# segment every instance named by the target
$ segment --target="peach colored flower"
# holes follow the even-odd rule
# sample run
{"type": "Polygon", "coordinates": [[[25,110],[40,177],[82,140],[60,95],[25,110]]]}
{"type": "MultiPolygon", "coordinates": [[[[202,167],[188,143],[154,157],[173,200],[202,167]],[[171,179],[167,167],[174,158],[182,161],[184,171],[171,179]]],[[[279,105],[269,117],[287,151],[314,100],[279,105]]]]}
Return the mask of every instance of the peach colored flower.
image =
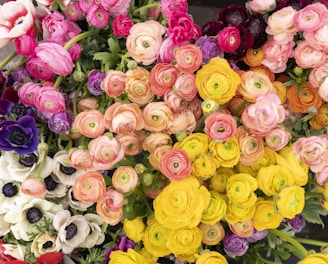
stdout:
{"type": "Polygon", "coordinates": [[[145,129],[151,132],[160,132],[166,130],[169,126],[173,118],[173,114],[170,108],[165,103],[165,102],[160,101],[158,102],[152,102],[146,105],[144,109],[143,110],[143,117],[145,124],[145,129]]]}
{"type": "Polygon", "coordinates": [[[239,162],[243,165],[247,166],[251,166],[252,165],[264,155],[264,142],[262,137],[251,134],[244,132],[237,137],[239,146],[241,152],[239,162]]]}
{"type": "MultiPolygon", "coordinates": [[[[323,81],[320,85],[318,91],[319,96],[321,97],[323,101],[328,102],[328,79],[326,76],[323,80],[323,81]]],[[[328,72],[327,75],[328,77],[328,72]]]]}
{"type": "Polygon", "coordinates": [[[145,140],[143,142],[143,148],[145,151],[152,152],[156,150],[159,146],[166,145],[172,145],[173,142],[171,136],[166,133],[160,132],[156,132],[154,133],[150,133],[150,134],[146,136],[145,140]]]}
{"type": "Polygon", "coordinates": [[[321,3],[317,2],[319,3],[312,3],[297,11],[298,12],[294,15],[293,22],[298,31],[304,31],[304,33],[310,32],[311,31],[315,31],[320,27],[325,24],[326,18],[328,18],[328,11],[325,5],[321,3]]]}
{"type": "Polygon", "coordinates": [[[107,198],[103,197],[97,202],[96,209],[96,211],[99,216],[103,219],[103,221],[112,226],[114,226],[118,224],[121,221],[123,213],[123,209],[122,207],[116,210],[111,210],[105,205],[106,199],[107,198]]]}
{"type": "Polygon", "coordinates": [[[145,136],[145,132],[141,130],[142,131],[136,131],[131,133],[125,134],[120,134],[115,136],[115,137],[121,145],[126,155],[134,156],[141,153],[143,149],[143,143],[145,136]]]}
{"type": "Polygon", "coordinates": [[[293,40],[294,35],[297,33],[297,30],[293,23],[293,18],[297,11],[291,6],[287,6],[271,14],[268,19],[266,30],[267,34],[272,35],[274,39],[280,43],[286,43],[293,40]]]}
{"type": "Polygon", "coordinates": [[[109,97],[116,97],[120,95],[125,91],[126,83],[126,73],[125,73],[121,71],[114,70],[110,70],[106,72],[106,77],[102,80],[101,85],[101,89],[104,90],[109,97]]]}
{"type": "Polygon", "coordinates": [[[112,183],[114,188],[123,194],[128,193],[136,188],[136,187],[138,183],[138,175],[136,171],[133,167],[127,166],[119,166],[114,172],[112,176],[112,183]]]}
{"type": "Polygon", "coordinates": [[[191,162],[186,151],[185,151],[181,149],[173,148],[172,149],[164,153],[163,154],[160,160],[159,167],[159,169],[163,175],[167,177],[169,180],[174,181],[179,181],[185,178],[186,177],[190,176],[191,172],[191,162]]]}
{"type": "Polygon", "coordinates": [[[121,208],[122,208],[124,200],[124,195],[117,190],[113,188],[109,188],[102,197],[102,198],[104,201],[105,206],[110,210],[114,210],[115,211],[121,208]]]}
{"type": "Polygon", "coordinates": [[[78,112],[82,112],[90,110],[94,110],[98,109],[98,102],[96,98],[94,97],[91,97],[87,98],[82,98],[77,104],[77,108],[78,112]]]}
{"type": "Polygon", "coordinates": [[[75,182],[73,188],[73,194],[76,199],[84,203],[90,203],[97,202],[104,194],[106,190],[106,183],[102,174],[98,172],[88,172],[78,177],[75,182]]]}
{"type": "Polygon", "coordinates": [[[163,100],[172,111],[181,111],[187,109],[190,104],[190,103],[183,98],[172,90],[168,90],[164,95],[163,100]]]}
{"type": "Polygon", "coordinates": [[[196,126],[196,120],[194,115],[192,111],[190,110],[184,110],[179,112],[173,113],[173,118],[169,125],[168,129],[166,131],[167,133],[172,134],[176,134],[179,132],[185,132],[188,134],[192,133],[195,130],[196,126]]]}
{"type": "Polygon", "coordinates": [[[252,133],[259,136],[264,136],[270,132],[273,128],[277,126],[277,124],[284,121],[286,117],[286,111],[281,104],[279,97],[275,94],[263,94],[258,97],[255,103],[250,105],[246,108],[242,114],[242,122],[250,131],[252,133]]]}
{"type": "Polygon", "coordinates": [[[158,96],[162,96],[173,87],[179,73],[179,71],[174,65],[167,63],[158,63],[151,69],[150,73],[150,77],[151,89],[154,94],[158,96]]]}
{"type": "Polygon", "coordinates": [[[150,80],[150,74],[148,70],[144,68],[140,67],[136,67],[138,68],[132,70],[128,70],[126,73],[127,76],[126,81],[126,88],[125,90],[128,96],[128,99],[132,102],[136,103],[142,106],[146,105],[147,104],[153,100],[154,96],[154,95],[151,89],[150,80]]]}
{"type": "Polygon", "coordinates": [[[205,132],[211,140],[219,140],[224,141],[235,136],[237,129],[237,123],[234,117],[230,114],[223,113],[221,112],[216,112],[207,116],[205,120],[205,126],[204,130],[205,132]]]}
{"type": "Polygon", "coordinates": [[[253,12],[260,13],[266,13],[271,11],[275,9],[276,5],[276,1],[274,0],[251,0],[249,3],[249,7],[253,12]]]}
{"type": "Polygon", "coordinates": [[[44,198],[46,194],[46,187],[43,179],[31,176],[30,176],[23,180],[23,181],[20,186],[20,190],[23,194],[33,196],[33,197],[44,198]]]}
{"type": "MultiPolygon", "coordinates": [[[[303,34],[304,38],[310,46],[312,46],[313,49],[318,50],[324,50],[326,53],[328,50],[328,42],[326,36],[327,36],[328,28],[327,24],[326,23],[320,27],[316,30],[314,31],[304,32],[303,34]]],[[[328,18],[325,20],[328,21],[328,18]]]]}
{"type": "Polygon", "coordinates": [[[310,168],[313,172],[317,173],[324,169],[328,164],[328,141],[327,136],[321,135],[323,136],[317,136],[303,137],[297,140],[293,145],[292,149],[296,156],[310,168]]]}
{"type": "Polygon", "coordinates": [[[164,35],[165,31],[164,27],[157,21],[153,20],[147,20],[149,21],[134,24],[130,29],[130,33],[126,40],[126,46],[129,53],[134,60],[145,65],[149,65],[156,61],[163,39],[162,40],[162,35],[164,35]]]}
{"type": "Polygon", "coordinates": [[[105,130],[105,124],[104,115],[98,110],[91,110],[87,111],[81,112],[77,114],[74,120],[74,124],[73,126],[83,135],[90,138],[96,138],[103,134],[105,130]]]}
{"type": "Polygon", "coordinates": [[[67,159],[68,159],[69,164],[73,167],[78,170],[83,170],[88,169],[92,167],[92,159],[90,153],[88,149],[75,148],[71,148],[68,153],[67,159]]]}
{"type": "Polygon", "coordinates": [[[191,110],[193,113],[195,117],[196,121],[200,119],[202,117],[203,113],[201,105],[201,100],[196,96],[188,105],[187,109],[191,110]]]}
{"type": "Polygon", "coordinates": [[[154,169],[159,170],[159,166],[161,158],[163,155],[165,153],[169,151],[173,148],[171,145],[161,145],[158,147],[153,151],[152,151],[148,157],[149,161],[153,168],[156,168],[154,169]]]}
{"type": "Polygon", "coordinates": [[[275,90],[273,84],[267,75],[263,73],[256,71],[250,71],[252,70],[242,73],[241,78],[241,83],[238,88],[238,90],[246,101],[254,103],[259,95],[264,94],[275,93],[275,90]]]}
{"type": "Polygon", "coordinates": [[[313,68],[318,67],[325,63],[327,59],[327,55],[325,51],[321,50],[314,49],[307,41],[302,41],[297,44],[297,45],[295,49],[294,56],[297,65],[302,68],[313,68]]]}
{"type": "Polygon", "coordinates": [[[328,165],[326,165],[326,166],[319,171],[320,172],[315,173],[315,179],[318,184],[322,186],[324,185],[326,185],[324,184],[328,182],[328,165]]]}
{"type": "Polygon", "coordinates": [[[235,234],[240,237],[246,238],[251,236],[254,232],[255,228],[254,229],[254,224],[252,219],[249,220],[238,222],[231,224],[229,222],[229,229],[235,234]]]}
{"type": "Polygon", "coordinates": [[[279,151],[280,150],[287,145],[292,138],[291,134],[281,126],[278,126],[274,128],[265,136],[265,141],[266,145],[275,151],[279,151]]]}
{"type": "Polygon", "coordinates": [[[173,91],[179,95],[179,96],[188,101],[190,101],[196,96],[198,91],[196,86],[195,83],[195,75],[192,73],[181,72],[178,76],[176,81],[173,87],[173,91]]]}
{"type": "Polygon", "coordinates": [[[312,87],[317,88],[322,84],[324,80],[328,75],[328,64],[326,61],[325,63],[319,66],[312,69],[308,77],[308,81],[309,81],[312,87]]]}
{"type": "Polygon", "coordinates": [[[194,73],[202,64],[202,52],[200,48],[194,44],[188,44],[177,47],[174,54],[178,69],[182,71],[190,73],[194,73]]]}
{"type": "Polygon", "coordinates": [[[117,102],[112,105],[105,111],[104,118],[106,128],[110,131],[114,133],[122,134],[131,133],[137,130],[138,131],[144,129],[144,121],[142,117],[142,112],[138,104],[132,103],[124,104],[117,102]]]}
{"type": "Polygon", "coordinates": [[[124,149],[116,138],[114,138],[107,134],[103,134],[105,135],[100,136],[95,139],[91,140],[88,147],[89,147],[90,154],[92,158],[94,168],[98,170],[106,170],[110,169],[124,157],[124,149]]]}

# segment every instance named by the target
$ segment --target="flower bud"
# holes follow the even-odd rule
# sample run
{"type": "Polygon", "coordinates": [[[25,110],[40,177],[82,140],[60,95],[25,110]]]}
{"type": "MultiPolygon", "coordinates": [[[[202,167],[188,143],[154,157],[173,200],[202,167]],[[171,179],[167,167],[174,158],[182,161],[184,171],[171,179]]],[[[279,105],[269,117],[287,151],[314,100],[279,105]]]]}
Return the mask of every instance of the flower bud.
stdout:
{"type": "Polygon", "coordinates": [[[214,112],[218,110],[219,106],[219,104],[212,99],[208,98],[206,99],[201,103],[201,107],[203,111],[204,114],[207,115],[214,112]]]}
{"type": "Polygon", "coordinates": [[[136,171],[138,175],[139,175],[143,174],[146,170],[146,168],[144,164],[140,163],[139,163],[137,164],[136,164],[134,168],[136,171]]]}
{"type": "Polygon", "coordinates": [[[303,72],[303,68],[302,68],[298,66],[296,66],[295,68],[294,66],[293,73],[297,76],[301,76],[303,72]]]}
{"type": "Polygon", "coordinates": [[[137,68],[138,66],[137,62],[133,60],[129,60],[127,63],[127,66],[129,70],[133,70],[137,68]]]}
{"type": "Polygon", "coordinates": [[[29,177],[25,179],[22,183],[20,187],[21,192],[24,194],[29,195],[40,198],[44,198],[46,194],[46,187],[43,179],[39,177],[33,176],[29,176],[29,177]]]}
{"type": "Polygon", "coordinates": [[[145,186],[150,186],[153,182],[153,175],[150,173],[145,173],[147,174],[143,174],[142,177],[142,184],[145,186]]]}
{"type": "Polygon", "coordinates": [[[86,79],[85,73],[81,71],[79,71],[77,70],[73,72],[73,79],[77,82],[84,82],[86,79]]]}

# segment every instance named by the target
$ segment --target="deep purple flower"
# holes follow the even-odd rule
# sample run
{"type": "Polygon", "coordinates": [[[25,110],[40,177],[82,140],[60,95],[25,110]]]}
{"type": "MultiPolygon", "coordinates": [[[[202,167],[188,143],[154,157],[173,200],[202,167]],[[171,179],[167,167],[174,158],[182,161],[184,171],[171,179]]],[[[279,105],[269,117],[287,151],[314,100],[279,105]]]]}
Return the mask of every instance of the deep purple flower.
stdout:
{"type": "Polygon", "coordinates": [[[124,235],[120,237],[116,247],[111,247],[106,250],[105,255],[105,259],[104,264],[106,264],[108,263],[110,259],[110,255],[112,251],[120,250],[126,252],[129,248],[133,248],[135,247],[135,243],[126,236],[124,235]]]}
{"type": "Polygon", "coordinates": [[[302,215],[300,214],[299,214],[294,217],[294,218],[285,220],[285,224],[291,228],[292,228],[293,231],[297,233],[298,232],[302,231],[303,229],[306,225],[306,223],[302,215]]]}
{"type": "Polygon", "coordinates": [[[211,58],[219,56],[219,57],[223,57],[224,55],[223,51],[222,51],[218,48],[217,43],[215,39],[204,36],[202,36],[196,40],[195,45],[196,45],[200,48],[202,52],[202,57],[204,65],[205,64],[209,62],[211,58]]]}
{"type": "Polygon", "coordinates": [[[209,21],[204,25],[201,27],[202,35],[205,36],[216,36],[220,28],[219,29],[219,25],[216,20],[212,20],[210,21],[209,21]]]}
{"type": "Polygon", "coordinates": [[[222,27],[231,26],[236,26],[245,24],[249,17],[249,13],[246,8],[245,6],[234,4],[232,4],[220,10],[218,16],[218,22],[222,30],[222,27]]]}
{"type": "Polygon", "coordinates": [[[51,131],[55,133],[60,134],[69,132],[71,125],[73,121],[72,116],[67,112],[60,112],[53,114],[48,121],[48,126],[51,131]]]}
{"type": "Polygon", "coordinates": [[[33,117],[29,116],[24,116],[20,118],[19,117],[18,121],[8,120],[5,121],[0,124],[0,149],[7,151],[15,151],[21,155],[28,154],[37,150],[39,142],[38,136],[39,134],[39,129],[36,128],[36,123],[33,117]]]}
{"type": "Polygon", "coordinates": [[[29,73],[25,67],[21,67],[11,73],[11,76],[15,84],[22,83],[24,83],[25,79],[31,79],[32,77],[29,73]]]}
{"type": "Polygon", "coordinates": [[[255,229],[253,233],[250,237],[247,238],[247,242],[252,243],[254,243],[265,238],[268,235],[269,231],[267,229],[259,231],[255,229]]]}
{"type": "Polygon", "coordinates": [[[1,96],[6,84],[6,78],[4,76],[2,71],[0,71],[0,96],[1,96]]]}
{"type": "Polygon", "coordinates": [[[107,73],[95,70],[93,70],[89,73],[88,77],[88,81],[87,86],[90,93],[97,96],[103,94],[104,92],[101,88],[101,83],[104,78],[105,78],[106,74],[107,73]]]}
{"type": "Polygon", "coordinates": [[[278,1],[275,11],[276,11],[288,6],[292,6],[293,8],[294,9],[298,11],[299,10],[312,3],[312,1],[310,0],[283,0],[279,2],[278,1]]]}
{"type": "Polygon", "coordinates": [[[261,14],[253,14],[255,15],[251,15],[249,20],[247,23],[246,27],[249,32],[253,35],[254,39],[254,43],[252,47],[252,48],[256,49],[260,47],[265,43],[267,39],[267,35],[265,30],[267,26],[267,24],[264,18],[261,14]]]}
{"type": "Polygon", "coordinates": [[[5,99],[0,99],[0,115],[8,115],[13,114],[15,117],[17,119],[23,116],[28,115],[32,116],[33,115],[33,111],[32,108],[28,107],[25,107],[25,106],[21,104],[17,104],[5,99]]]}
{"type": "Polygon", "coordinates": [[[232,233],[229,233],[225,236],[223,241],[224,245],[224,249],[225,253],[231,257],[242,256],[246,253],[249,247],[249,244],[245,238],[240,237],[235,234],[231,232],[232,233]]]}
{"type": "Polygon", "coordinates": [[[3,91],[1,97],[1,99],[8,100],[14,103],[18,103],[19,99],[17,92],[14,88],[15,87],[9,86],[11,87],[6,87],[3,91]]]}

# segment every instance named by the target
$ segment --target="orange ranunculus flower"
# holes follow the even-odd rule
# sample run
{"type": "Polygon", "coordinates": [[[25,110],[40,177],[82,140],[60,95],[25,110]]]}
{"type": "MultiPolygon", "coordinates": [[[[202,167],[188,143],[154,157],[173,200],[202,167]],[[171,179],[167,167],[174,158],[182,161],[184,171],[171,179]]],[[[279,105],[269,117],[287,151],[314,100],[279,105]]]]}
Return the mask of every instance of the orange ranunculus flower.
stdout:
{"type": "Polygon", "coordinates": [[[121,221],[123,213],[123,209],[121,208],[120,208],[116,210],[111,210],[107,208],[104,202],[104,199],[102,199],[97,202],[96,209],[97,214],[103,219],[103,221],[112,226],[116,225],[117,224],[121,221]]]}
{"type": "Polygon", "coordinates": [[[119,191],[123,193],[127,193],[131,191],[137,186],[138,182],[138,175],[136,171],[133,167],[127,166],[121,166],[117,168],[113,174],[112,179],[112,183],[114,188],[119,191]]]}
{"type": "MultiPolygon", "coordinates": [[[[312,121],[320,127],[319,129],[323,128],[323,127],[328,126],[328,104],[323,104],[318,110],[317,114],[313,117],[314,121],[312,121]]],[[[310,121],[310,124],[313,128],[313,123],[312,125],[310,121]]],[[[314,128],[316,129],[315,126],[314,128]]]]}
{"type": "Polygon", "coordinates": [[[98,108],[98,102],[96,98],[94,97],[91,97],[87,98],[82,98],[77,104],[77,108],[78,112],[81,112],[89,110],[96,109],[98,108]]]}
{"type": "Polygon", "coordinates": [[[115,137],[121,145],[124,150],[124,154],[132,156],[139,154],[143,151],[143,143],[145,136],[145,132],[142,130],[138,131],[136,131],[132,133],[124,134],[119,134],[115,136],[115,137]]]}
{"type": "Polygon", "coordinates": [[[155,150],[151,152],[148,158],[150,163],[155,169],[159,170],[159,168],[160,160],[162,156],[165,152],[170,151],[173,147],[170,145],[160,145],[162,146],[158,146],[155,150]]]}
{"type": "Polygon", "coordinates": [[[90,138],[96,138],[104,133],[105,129],[105,125],[104,118],[103,114],[98,110],[88,110],[90,111],[86,111],[78,113],[75,118],[73,126],[83,135],[90,138]]]}
{"type": "Polygon", "coordinates": [[[106,72],[106,76],[101,83],[101,89],[104,90],[109,97],[116,97],[120,95],[124,92],[126,85],[126,74],[123,72],[115,70],[110,70],[106,72]]]}
{"type": "Polygon", "coordinates": [[[172,139],[168,134],[160,132],[154,132],[156,133],[151,133],[148,135],[146,137],[143,142],[143,148],[145,151],[152,152],[156,150],[156,148],[162,145],[171,145],[173,141],[172,140],[172,139]]]}
{"type": "Polygon", "coordinates": [[[216,57],[211,59],[209,63],[203,66],[196,74],[196,84],[200,97],[204,100],[208,98],[212,99],[220,104],[224,104],[228,102],[236,93],[237,87],[240,83],[240,78],[238,74],[233,70],[225,59],[218,57],[216,57]]]}
{"type": "Polygon", "coordinates": [[[249,219],[249,220],[237,222],[232,224],[229,224],[229,227],[231,231],[240,237],[242,237],[246,238],[251,236],[254,232],[254,224],[252,219],[249,219]]]}
{"type": "Polygon", "coordinates": [[[303,83],[302,86],[301,94],[298,93],[297,84],[293,85],[287,89],[287,98],[289,102],[289,106],[290,108],[293,112],[306,113],[308,112],[309,107],[314,107],[318,110],[320,108],[323,102],[320,96],[319,97],[318,89],[313,87],[307,82],[308,83],[303,83]]]}
{"type": "Polygon", "coordinates": [[[250,68],[251,71],[259,72],[263,73],[268,76],[271,82],[273,82],[275,79],[275,75],[268,67],[263,65],[258,65],[260,66],[255,66],[250,68]]]}
{"type": "Polygon", "coordinates": [[[208,224],[200,223],[199,227],[203,234],[202,239],[202,241],[204,244],[212,246],[213,245],[217,245],[223,239],[225,235],[225,231],[223,225],[219,222],[212,224],[208,224]]]}
{"type": "Polygon", "coordinates": [[[161,132],[167,129],[169,126],[173,118],[173,114],[172,111],[165,102],[161,101],[159,102],[152,102],[146,105],[144,109],[143,110],[143,117],[145,124],[145,129],[151,132],[161,132]]]}
{"type": "Polygon", "coordinates": [[[78,170],[83,170],[88,169],[92,167],[92,159],[90,153],[88,149],[73,148],[69,150],[67,159],[69,164],[73,167],[78,170]]]}
{"type": "Polygon", "coordinates": [[[85,203],[90,203],[97,202],[104,194],[106,190],[106,184],[104,178],[102,174],[98,172],[87,172],[77,178],[73,187],[73,193],[75,198],[85,203]]]}
{"type": "Polygon", "coordinates": [[[202,64],[202,52],[200,48],[194,44],[188,44],[177,47],[175,52],[174,54],[178,69],[185,72],[192,73],[196,71],[202,64]]]}
{"type": "Polygon", "coordinates": [[[261,47],[256,49],[251,48],[247,50],[246,54],[243,60],[248,66],[252,67],[256,66],[260,66],[262,62],[262,61],[265,57],[265,53],[263,51],[261,47]]]}
{"type": "Polygon", "coordinates": [[[171,90],[175,82],[180,71],[173,65],[169,63],[158,63],[151,69],[150,73],[150,77],[151,89],[154,94],[158,96],[163,96],[167,91],[171,90]]]}

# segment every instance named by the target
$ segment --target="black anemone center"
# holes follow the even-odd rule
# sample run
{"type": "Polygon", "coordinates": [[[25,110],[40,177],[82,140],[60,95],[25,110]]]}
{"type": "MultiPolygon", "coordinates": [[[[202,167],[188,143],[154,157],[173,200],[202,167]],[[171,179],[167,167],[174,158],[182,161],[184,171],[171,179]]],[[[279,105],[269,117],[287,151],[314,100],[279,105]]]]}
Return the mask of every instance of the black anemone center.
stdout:
{"type": "Polygon", "coordinates": [[[12,183],[7,183],[3,186],[2,190],[2,194],[3,192],[4,196],[8,197],[12,197],[16,195],[18,191],[18,190],[17,186],[12,183]]]}
{"type": "Polygon", "coordinates": [[[9,138],[10,142],[16,145],[23,145],[27,143],[29,141],[30,137],[30,136],[25,133],[20,127],[16,127],[12,132],[9,138]]]}
{"type": "Polygon", "coordinates": [[[24,116],[26,113],[26,109],[23,105],[17,104],[15,104],[12,109],[11,112],[11,113],[15,114],[18,118],[24,116]]]}
{"type": "Polygon", "coordinates": [[[56,187],[59,184],[53,179],[54,178],[50,175],[44,179],[45,185],[47,190],[49,191],[53,191],[56,187]]]}
{"type": "Polygon", "coordinates": [[[25,155],[21,155],[19,158],[18,162],[22,165],[26,166],[27,167],[32,167],[34,163],[36,163],[38,158],[37,157],[34,153],[32,153],[25,155]]]}
{"type": "Polygon", "coordinates": [[[46,242],[42,245],[43,250],[44,249],[50,248],[53,244],[53,242],[52,241],[48,241],[46,242]]]}
{"type": "Polygon", "coordinates": [[[73,238],[77,233],[77,228],[76,224],[72,223],[71,223],[65,228],[66,232],[66,240],[69,240],[73,238]]]}
{"type": "Polygon", "coordinates": [[[76,172],[76,169],[72,167],[65,166],[61,164],[60,167],[60,171],[65,174],[67,175],[71,175],[76,172]]]}
{"type": "Polygon", "coordinates": [[[33,207],[31,208],[27,211],[27,219],[29,222],[29,223],[33,224],[39,221],[42,217],[43,216],[41,210],[39,208],[33,207]]]}

